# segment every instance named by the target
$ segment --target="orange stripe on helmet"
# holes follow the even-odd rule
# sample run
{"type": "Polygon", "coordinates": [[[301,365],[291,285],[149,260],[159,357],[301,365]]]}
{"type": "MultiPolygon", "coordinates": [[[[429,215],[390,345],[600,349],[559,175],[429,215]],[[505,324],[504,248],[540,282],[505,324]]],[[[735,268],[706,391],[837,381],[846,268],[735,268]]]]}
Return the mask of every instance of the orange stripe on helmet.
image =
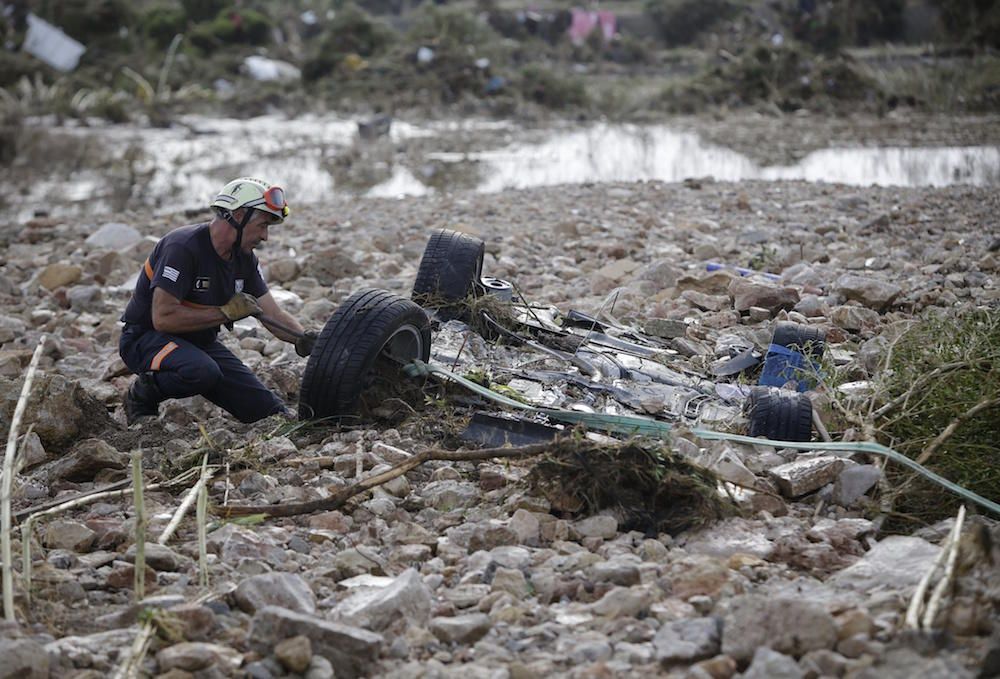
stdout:
{"type": "Polygon", "coordinates": [[[150,367],[152,371],[159,371],[162,363],[169,355],[179,347],[179,345],[173,342],[169,342],[156,354],[152,360],[150,367]]]}

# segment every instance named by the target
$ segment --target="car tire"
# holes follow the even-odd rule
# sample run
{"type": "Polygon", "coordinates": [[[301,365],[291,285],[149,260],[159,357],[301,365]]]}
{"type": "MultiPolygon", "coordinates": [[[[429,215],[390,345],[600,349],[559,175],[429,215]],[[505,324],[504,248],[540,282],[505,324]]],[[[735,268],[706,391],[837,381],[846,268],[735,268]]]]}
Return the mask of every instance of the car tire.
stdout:
{"type": "Polygon", "coordinates": [[[805,442],[812,438],[812,403],[806,394],[769,387],[752,387],[746,408],[749,421],[749,435],[755,437],[764,437],[771,440],[805,442]]]}
{"type": "Polygon", "coordinates": [[[821,328],[809,326],[788,321],[778,323],[774,331],[771,343],[780,346],[795,350],[815,360],[821,358],[825,350],[825,331],[821,328]]]}
{"type": "Polygon", "coordinates": [[[482,293],[481,282],[485,245],[481,239],[454,231],[441,229],[431,235],[425,248],[411,294],[412,300],[424,307],[437,309],[439,316],[448,319],[462,317],[464,312],[463,303],[471,296],[477,296],[482,293]]]}
{"type": "Polygon", "coordinates": [[[320,332],[303,374],[299,397],[299,420],[352,415],[356,413],[362,392],[369,388],[382,369],[395,369],[393,379],[403,379],[399,368],[415,359],[429,360],[431,342],[429,320],[425,311],[415,303],[385,290],[367,288],[352,295],[338,307],[320,332]]]}

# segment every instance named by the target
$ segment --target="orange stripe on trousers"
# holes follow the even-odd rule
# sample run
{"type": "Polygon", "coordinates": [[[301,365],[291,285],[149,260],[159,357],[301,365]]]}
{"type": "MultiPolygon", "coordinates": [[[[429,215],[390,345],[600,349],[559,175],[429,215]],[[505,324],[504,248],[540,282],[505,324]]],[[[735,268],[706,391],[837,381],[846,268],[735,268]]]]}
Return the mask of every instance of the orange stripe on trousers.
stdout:
{"type": "Polygon", "coordinates": [[[170,342],[162,348],[154,357],[151,363],[151,370],[155,371],[159,370],[163,360],[180,346],[173,342],[170,342]]]}

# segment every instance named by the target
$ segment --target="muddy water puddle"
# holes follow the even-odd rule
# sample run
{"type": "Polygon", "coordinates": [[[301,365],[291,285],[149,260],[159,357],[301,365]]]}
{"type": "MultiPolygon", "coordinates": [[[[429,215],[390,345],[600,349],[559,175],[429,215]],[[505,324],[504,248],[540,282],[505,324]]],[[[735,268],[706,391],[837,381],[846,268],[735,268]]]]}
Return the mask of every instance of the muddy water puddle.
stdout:
{"type": "Polygon", "coordinates": [[[30,185],[14,209],[21,220],[45,206],[51,214],[87,214],[97,206],[168,211],[199,208],[207,204],[215,187],[234,175],[259,174],[285,186],[291,199],[299,204],[321,202],[337,192],[383,197],[415,196],[439,191],[466,190],[487,193],[508,189],[573,183],[657,180],[672,182],[691,177],[713,177],[719,180],[800,180],[858,185],[939,186],[953,184],[1000,185],[1000,146],[948,147],[885,147],[831,148],[814,151],[795,164],[762,166],[743,154],[666,125],[600,124],[577,128],[523,129],[512,123],[480,121],[411,123],[395,121],[388,136],[372,141],[361,141],[355,121],[316,116],[288,119],[277,115],[241,121],[187,116],[173,128],[155,129],[126,126],[51,128],[54,133],[84,138],[103,153],[103,161],[89,166],[77,162],[73,170],[57,170],[30,185]]]}

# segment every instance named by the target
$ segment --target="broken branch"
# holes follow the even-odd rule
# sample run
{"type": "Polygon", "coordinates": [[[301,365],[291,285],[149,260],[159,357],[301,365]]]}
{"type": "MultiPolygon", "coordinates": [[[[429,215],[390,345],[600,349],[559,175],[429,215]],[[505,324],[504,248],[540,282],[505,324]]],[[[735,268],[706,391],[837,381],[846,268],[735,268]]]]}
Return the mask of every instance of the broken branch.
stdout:
{"type": "Polygon", "coordinates": [[[924,450],[916,460],[918,464],[924,464],[937,450],[958,428],[962,423],[971,418],[983,410],[993,407],[1000,404],[1000,398],[994,398],[992,399],[984,399],[968,410],[954,418],[935,438],[924,450]]]}
{"type": "Polygon", "coordinates": [[[431,449],[423,451],[383,472],[359,481],[334,493],[326,498],[302,503],[253,506],[231,506],[217,509],[222,516],[227,517],[266,514],[273,517],[283,517],[337,509],[345,504],[350,498],[381,485],[406,473],[428,461],[475,461],[503,457],[520,457],[537,455],[547,451],[551,447],[552,441],[519,447],[497,448],[468,451],[452,451],[440,449],[431,449]]]}

